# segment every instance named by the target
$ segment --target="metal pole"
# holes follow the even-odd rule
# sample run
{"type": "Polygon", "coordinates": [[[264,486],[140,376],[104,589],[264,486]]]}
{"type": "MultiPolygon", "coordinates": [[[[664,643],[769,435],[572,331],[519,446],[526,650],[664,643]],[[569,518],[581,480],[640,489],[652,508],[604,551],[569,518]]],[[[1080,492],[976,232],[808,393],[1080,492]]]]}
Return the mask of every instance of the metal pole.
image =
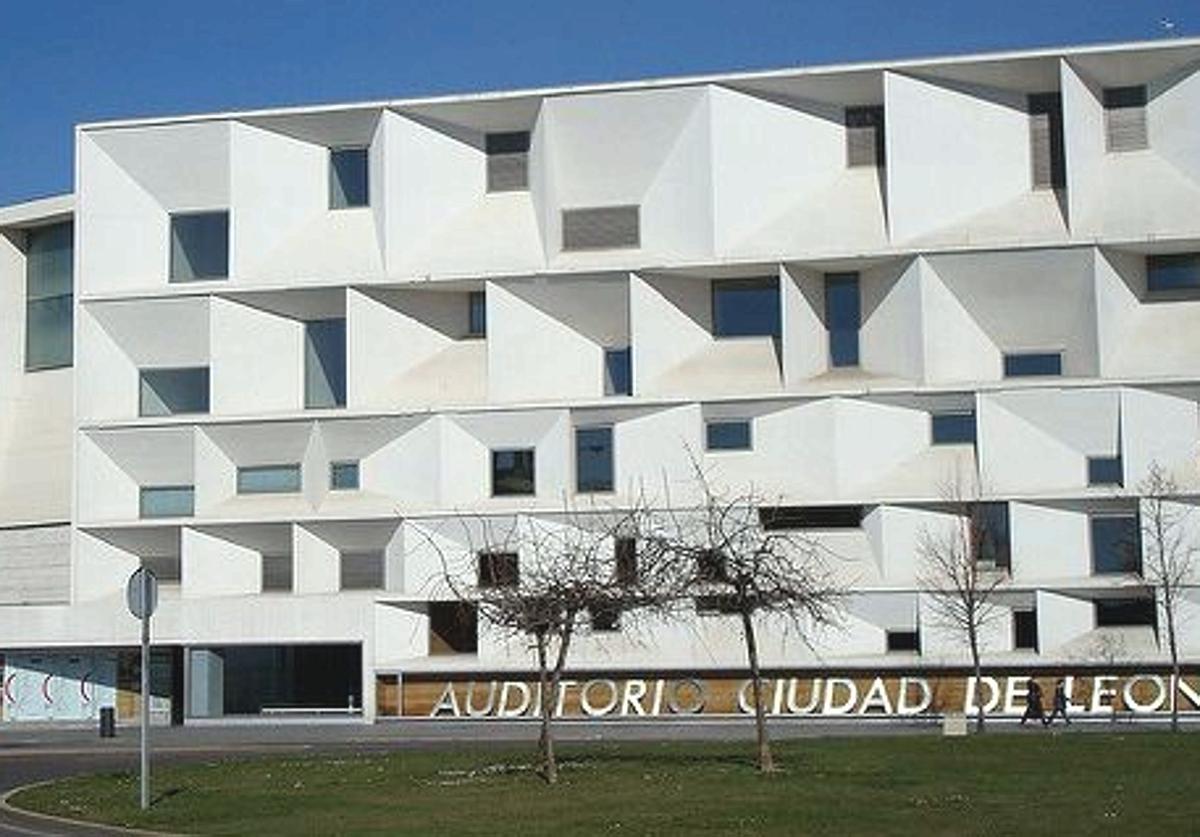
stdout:
{"type": "Polygon", "coordinates": [[[141,637],[141,692],[140,791],[140,806],[143,811],[148,810],[150,802],[149,759],[150,675],[150,618],[148,605],[150,597],[149,573],[142,572],[142,600],[144,604],[141,637]]]}

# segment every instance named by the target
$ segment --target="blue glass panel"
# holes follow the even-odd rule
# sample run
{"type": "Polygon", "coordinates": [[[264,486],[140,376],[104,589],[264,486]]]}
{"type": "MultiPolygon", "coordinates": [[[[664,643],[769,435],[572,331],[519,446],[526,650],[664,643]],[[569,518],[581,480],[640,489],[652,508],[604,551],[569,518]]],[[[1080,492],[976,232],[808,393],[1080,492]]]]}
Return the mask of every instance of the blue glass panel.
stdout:
{"type": "Polygon", "coordinates": [[[486,336],[486,294],[482,291],[473,291],[468,294],[468,335],[476,337],[486,336]]]}
{"type": "Polygon", "coordinates": [[[777,278],[765,278],[714,281],[712,285],[713,335],[719,337],[760,336],[779,337],[781,332],[780,297],[777,278]]]}
{"type": "Polygon", "coordinates": [[[1151,256],[1147,257],[1147,269],[1148,289],[1152,292],[1156,292],[1195,289],[1200,289],[1200,252],[1151,256]]]}
{"type": "Polygon", "coordinates": [[[330,487],[334,490],[354,490],[359,488],[359,463],[355,461],[335,462],[331,464],[330,481],[330,487]]]}
{"type": "Polygon", "coordinates": [[[171,248],[170,281],[181,282],[227,278],[229,257],[229,211],[194,213],[171,216],[171,248]]]}
{"type": "Polygon", "coordinates": [[[973,444],[976,440],[976,420],[974,412],[953,412],[949,413],[932,414],[931,419],[931,435],[933,444],[973,444]]]}
{"type": "Polygon", "coordinates": [[[1137,515],[1123,515],[1119,516],[1096,516],[1091,519],[1093,570],[1096,574],[1111,573],[1136,573],[1141,571],[1139,522],[1137,515]]]}
{"type": "Polygon", "coordinates": [[[736,420],[732,421],[711,421],[706,424],[706,449],[711,450],[749,450],[751,446],[751,429],[750,422],[745,420],[736,420]]]}
{"type": "Polygon", "coordinates": [[[341,318],[307,322],[305,332],[305,407],[310,408],[323,408],[344,406],[346,397],[346,322],[341,318]]]}
{"type": "Polygon", "coordinates": [[[280,493],[298,493],[301,488],[301,469],[299,464],[242,467],[237,470],[237,489],[239,494],[280,493]]]}
{"type": "Polygon", "coordinates": [[[613,490],[614,477],[612,429],[608,427],[576,429],[576,466],[577,492],[605,492],[613,490]]]}
{"type": "Polygon", "coordinates": [[[191,517],[194,513],[194,486],[163,486],[161,487],[143,487],[140,491],[140,517],[145,518],[174,517],[191,517]]]}
{"type": "Polygon", "coordinates": [[[331,149],[330,156],[330,208],[335,209],[365,207],[369,202],[368,171],[368,151],[364,148],[331,149]]]}
{"type": "Polygon", "coordinates": [[[178,414],[205,413],[209,412],[209,369],[205,367],[178,369],[150,369],[141,371],[140,390],[140,416],[162,416],[178,414]]]}
{"type": "Polygon", "coordinates": [[[1088,459],[1088,477],[1089,485],[1114,485],[1119,486],[1123,484],[1123,463],[1121,457],[1092,457],[1088,459]]]}
{"type": "Polygon", "coordinates": [[[67,223],[32,229],[27,234],[26,267],[26,325],[25,370],[30,371],[71,366],[73,356],[73,224],[67,223]]]}
{"type": "Polygon", "coordinates": [[[826,324],[829,334],[830,363],[834,367],[853,367],[859,364],[859,331],[861,323],[861,306],[859,290],[859,277],[857,273],[837,273],[825,275],[825,302],[826,324]]]}
{"type": "Polygon", "coordinates": [[[1062,374],[1062,353],[1054,353],[1030,353],[1008,354],[1004,355],[1004,376],[1009,377],[1040,376],[1058,376],[1062,374]]]}
{"type": "Polygon", "coordinates": [[[498,450],[492,452],[492,496],[532,495],[535,491],[534,449],[516,449],[514,450],[498,450]]]}
{"type": "Polygon", "coordinates": [[[632,395],[632,366],[631,349],[627,348],[605,350],[605,395],[632,395]]]}

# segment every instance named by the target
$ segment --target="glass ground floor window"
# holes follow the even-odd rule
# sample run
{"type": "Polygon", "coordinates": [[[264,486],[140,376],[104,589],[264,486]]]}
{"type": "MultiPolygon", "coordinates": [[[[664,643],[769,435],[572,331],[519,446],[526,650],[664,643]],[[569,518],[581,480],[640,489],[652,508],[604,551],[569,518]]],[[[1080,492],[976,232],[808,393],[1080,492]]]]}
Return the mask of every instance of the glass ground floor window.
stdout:
{"type": "Polygon", "coordinates": [[[362,709],[362,663],[361,646],[354,644],[297,645],[224,646],[193,648],[189,651],[188,716],[195,718],[302,713],[306,711],[362,709]]]}

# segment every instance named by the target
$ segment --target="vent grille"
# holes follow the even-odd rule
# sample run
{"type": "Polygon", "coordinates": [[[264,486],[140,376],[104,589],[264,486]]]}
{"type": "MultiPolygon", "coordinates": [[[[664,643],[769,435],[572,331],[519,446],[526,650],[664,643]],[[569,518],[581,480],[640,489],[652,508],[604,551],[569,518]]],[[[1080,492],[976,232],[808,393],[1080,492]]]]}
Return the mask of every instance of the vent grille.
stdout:
{"type": "Polygon", "coordinates": [[[1061,95],[1056,92],[1029,95],[1031,170],[1032,186],[1036,189],[1061,188],[1065,186],[1065,162],[1062,127],[1061,95]]]}
{"type": "Polygon", "coordinates": [[[486,138],[487,170],[487,192],[527,191],[528,187],[528,155],[530,143],[530,132],[507,132],[488,134],[486,138]]]}
{"type": "Polygon", "coordinates": [[[640,247],[640,226],[639,207],[635,205],[573,209],[562,210],[562,250],[569,251],[634,248],[640,247]]]}
{"type": "Polygon", "coordinates": [[[292,555],[262,555],[262,588],[264,592],[270,591],[289,592],[293,590],[293,566],[292,555]]]}
{"type": "Polygon", "coordinates": [[[341,590],[351,590],[383,589],[384,585],[384,557],[382,552],[369,552],[365,553],[343,553],[341,557],[340,576],[341,590]]]}
{"type": "Polygon", "coordinates": [[[1146,91],[1144,85],[1133,87],[1111,88],[1104,90],[1106,142],[1107,150],[1111,152],[1122,152],[1140,150],[1148,147],[1148,135],[1145,110],[1146,100],[1146,91]]]}
{"type": "Polygon", "coordinates": [[[845,114],[847,167],[883,166],[885,161],[884,142],[884,108],[880,106],[847,107],[845,114]]]}

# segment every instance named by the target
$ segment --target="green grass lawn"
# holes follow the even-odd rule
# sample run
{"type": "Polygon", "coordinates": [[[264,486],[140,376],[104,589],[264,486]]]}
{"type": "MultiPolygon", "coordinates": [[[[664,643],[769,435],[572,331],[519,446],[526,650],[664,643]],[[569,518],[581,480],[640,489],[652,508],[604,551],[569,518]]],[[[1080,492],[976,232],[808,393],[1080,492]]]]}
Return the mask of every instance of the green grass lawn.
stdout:
{"type": "Polygon", "coordinates": [[[751,744],[601,744],[562,747],[562,783],[549,788],[531,771],[531,750],[456,750],[319,758],[278,758],[162,767],[155,775],[156,804],[146,816],[137,811],[137,776],[116,774],[78,778],[21,792],[12,802],[32,810],[134,826],[207,834],[506,834],[567,836],[589,834],[946,834],[1200,834],[1200,737],[1165,733],[1060,735],[1032,734],[945,739],[933,736],[802,740],[775,744],[783,772],[765,778],[754,773],[751,744]]]}

